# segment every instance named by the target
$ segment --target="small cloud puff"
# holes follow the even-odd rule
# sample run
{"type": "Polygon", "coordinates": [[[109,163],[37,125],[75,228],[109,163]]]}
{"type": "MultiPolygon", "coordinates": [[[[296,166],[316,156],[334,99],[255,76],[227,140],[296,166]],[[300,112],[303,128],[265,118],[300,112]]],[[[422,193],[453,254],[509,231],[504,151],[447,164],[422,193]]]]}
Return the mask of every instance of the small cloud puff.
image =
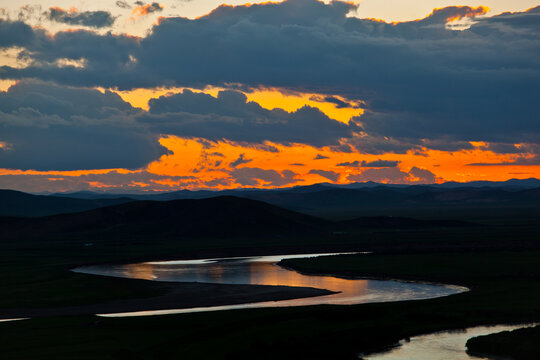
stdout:
{"type": "Polygon", "coordinates": [[[115,21],[116,18],[112,16],[110,12],[106,11],[88,11],[80,12],[74,8],[67,10],[57,7],[51,7],[45,14],[47,18],[51,21],[72,25],[76,25],[97,28],[111,27],[115,21]]]}

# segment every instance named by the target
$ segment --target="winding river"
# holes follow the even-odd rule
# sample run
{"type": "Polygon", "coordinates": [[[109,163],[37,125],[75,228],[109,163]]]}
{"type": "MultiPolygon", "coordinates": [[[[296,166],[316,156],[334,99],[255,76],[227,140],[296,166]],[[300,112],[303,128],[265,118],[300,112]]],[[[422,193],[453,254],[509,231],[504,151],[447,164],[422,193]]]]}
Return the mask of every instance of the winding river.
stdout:
{"type": "Polygon", "coordinates": [[[535,325],[531,324],[523,325],[509,325],[485,326],[473,327],[461,330],[440,332],[419,336],[413,337],[408,341],[401,341],[398,347],[393,348],[389,351],[366,356],[362,356],[362,359],[369,360],[450,360],[490,359],[486,357],[469,355],[466,351],[466,343],[469,338],[505,331],[509,331],[535,325]]]}
{"type": "Polygon", "coordinates": [[[128,313],[100,314],[100,316],[115,317],[187,313],[251,308],[301,306],[325,304],[346,305],[366,303],[424,299],[439,297],[467,291],[464,287],[448,285],[386,280],[349,279],[332,276],[306,275],[282,267],[276,264],[282,259],[299,258],[339,254],[302,254],[294,255],[263,256],[150,262],[122,265],[101,265],[80,267],[73,270],[81,273],[158,281],[196,282],[209,283],[232,284],[274,285],[318,288],[332,291],[336,294],[289,300],[260,302],[232,305],[132,312],[128,313]]]}

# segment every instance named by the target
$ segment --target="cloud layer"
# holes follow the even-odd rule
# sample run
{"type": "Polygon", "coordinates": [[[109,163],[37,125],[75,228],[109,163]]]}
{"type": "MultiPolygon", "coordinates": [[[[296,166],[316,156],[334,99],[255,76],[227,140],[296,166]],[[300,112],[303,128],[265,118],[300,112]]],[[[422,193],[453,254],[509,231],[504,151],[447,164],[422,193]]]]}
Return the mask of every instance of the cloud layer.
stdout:
{"type": "Polygon", "coordinates": [[[236,91],[220,91],[217,97],[202,93],[195,93],[185,89],[183,92],[150,100],[149,105],[149,113],[139,119],[161,132],[186,137],[202,137],[213,140],[219,140],[226,139],[235,141],[258,142],[270,141],[280,143],[302,143],[317,146],[337,144],[341,138],[351,137],[354,127],[329,118],[318,109],[306,106],[290,113],[278,108],[271,110],[265,109],[255,102],[248,102],[246,97],[243,93],[236,91]]]}
{"type": "Polygon", "coordinates": [[[79,25],[96,28],[111,27],[116,19],[107,11],[86,11],[80,12],[76,10],[71,11],[56,7],[52,7],[45,14],[48,19],[52,21],[73,25],[79,25]]]}
{"type": "Polygon", "coordinates": [[[134,117],[138,112],[116,94],[109,92],[102,93],[96,90],[74,88],[55,85],[48,83],[23,82],[13,86],[6,92],[0,92],[0,141],[10,145],[5,149],[0,149],[0,163],[2,168],[46,170],[67,170],[123,168],[139,168],[158,158],[168,152],[158,143],[158,136],[149,132],[143,125],[134,121],[134,117]]]}
{"type": "MultiPolygon", "coordinates": [[[[290,113],[280,109],[268,110],[253,102],[247,102],[245,94],[235,91],[221,91],[217,97],[185,90],[181,93],[164,96],[150,101],[148,112],[134,108],[112,92],[58,85],[47,82],[23,81],[13,86],[6,92],[0,93],[0,142],[5,145],[0,150],[0,160],[3,168],[45,170],[71,170],[117,168],[141,168],[168,152],[157,142],[161,136],[170,135],[186,138],[202,138],[212,141],[225,140],[249,144],[260,150],[275,152],[279,150],[263,143],[267,141],[285,144],[301,143],[316,146],[338,144],[341,139],[352,135],[352,127],[332,119],[315,108],[305,107],[290,113]]],[[[230,164],[234,167],[251,161],[241,156],[230,164]]]]}
{"type": "MultiPolygon", "coordinates": [[[[426,153],[426,148],[448,152],[479,149],[499,154],[514,154],[507,162],[470,161],[471,166],[508,165],[537,165],[540,149],[540,6],[525,12],[486,17],[484,7],[453,6],[435,10],[423,19],[399,23],[387,23],[372,19],[360,19],[349,16],[358,6],[336,0],[327,4],[314,0],[290,0],[278,3],[238,6],[223,5],[199,19],[162,18],[144,38],[93,30],[69,30],[52,34],[42,28],[33,28],[21,21],[0,20],[0,50],[16,52],[18,64],[0,66],[0,78],[20,81],[0,96],[0,167],[25,170],[140,169],[169,152],[157,141],[161,137],[200,138],[211,143],[225,140],[277,154],[277,146],[301,144],[318,148],[317,166],[304,172],[331,180],[413,182],[432,182],[438,179],[430,170],[407,166],[397,160],[381,160],[383,154],[426,153]],[[245,95],[260,88],[276,88],[284,92],[309,92],[311,101],[332,104],[337,108],[363,108],[363,114],[343,124],[315,107],[305,106],[292,111],[264,108],[245,95]],[[215,96],[188,90],[150,100],[148,112],[133,107],[111,91],[97,91],[95,87],[124,90],[145,87],[178,87],[203,88],[209,85],[225,88],[215,96]],[[345,153],[376,154],[378,160],[334,160],[331,168],[322,169],[330,157],[327,149],[345,153]],[[456,31],[450,21],[462,20],[471,27],[456,31]],[[359,171],[346,176],[333,170],[359,171]]],[[[252,163],[253,156],[236,153],[235,157],[216,161],[230,180],[245,186],[282,186],[300,181],[300,175],[290,170],[263,169],[252,163]]],[[[115,18],[106,11],[82,12],[51,8],[46,13],[49,20],[100,29],[113,25],[115,18]]],[[[133,6],[134,18],[163,10],[163,5],[138,3],[133,6]]],[[[116,1],[118,7],[132,7],[126,1],[116,1]]]]}
{"type": "Polygon", "coordinates": [[[470,28],[463,31],[454,31],[447,28],[446,21],[484,14],[484,8],[452,7],[437,10],[422,20],[393,24],[346,16],[356,9],[354,5],[336,1],[326,4],[313,0],[290,0],[285,2],[233,7],[225,5],[198,19],[163,18],[147,37],[137,40],[126,36],[78,31],[58,34],[52,38],[37,30],[32,31],[17,23],[0,25],[1,31],[13,32],[13,27],[24,28],[22,32],[3,41],[10,45],[23,46],[33,63],[22,69],[3,66],[0,70],[1,78],[19,78],[33,77],[76,85],[126,88],[171,85],[185,86],[224,85],[237,82],[246,86],[271,86],[333,94],[365,102],[367,112],[358,120],[366,133],[410,141],[446,137],[457,141],[536,142],[540,134],[538,116],[540,105],[536,98],[540,90],[540,13],[537,7],[524,13],[509,13],[487,18],[477,18],[470,28]],[[85,68],[51,66],[57,59],[86,60],[85,68]]]}

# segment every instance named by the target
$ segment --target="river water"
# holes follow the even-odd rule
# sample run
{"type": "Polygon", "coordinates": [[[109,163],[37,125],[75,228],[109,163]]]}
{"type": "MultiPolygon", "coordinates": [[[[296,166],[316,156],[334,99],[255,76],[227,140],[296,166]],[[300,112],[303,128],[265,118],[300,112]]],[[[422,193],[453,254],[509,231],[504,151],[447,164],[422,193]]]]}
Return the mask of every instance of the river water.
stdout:
{"type": "Polygon", "coordinates": [[[138,316],[254,308],[316,305],[323,304],[348,305],[375,302],[382,302],[425,299],[439,297],[467,291],[464,287],[448,285],[386,280],[348,279],[333,276],[305,275],[282,267],[276,264],[282,259],[299,258],[339,254],[301,254],[297,255],[264,256],[150,262],[122,265],[105,265],[81,267],[73,270],[82,273],[158,281],[194,282],[229,284],[279,285],[284,286],[309,287],[331,290],[337,294],[289,300],[260,302],[234,305],[134,312],[102,315],[100,316],[138,316]]]}
{"type": "Polygon", "coordinates": [[[457,331],[448,331],[413,337],[408,342],[402,341],[399,346],[387,352],[363,356],[362,359],[369,360],[450,360],[489,359],[483,357],[467,355],[466,350],[466,343],[469,338],[505,331],[509,331],[533,325],[503,325],[474,327],[457,331]]]}

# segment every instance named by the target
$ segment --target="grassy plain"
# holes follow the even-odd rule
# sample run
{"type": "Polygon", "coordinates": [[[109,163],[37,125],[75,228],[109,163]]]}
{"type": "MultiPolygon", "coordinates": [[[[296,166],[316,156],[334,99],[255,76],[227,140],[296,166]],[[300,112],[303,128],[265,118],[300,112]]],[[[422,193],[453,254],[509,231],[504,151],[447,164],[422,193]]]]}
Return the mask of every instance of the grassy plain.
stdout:
{"type": "Polygon", "coordinates": [[[538,326],[502,332],[483,336],[474,337],[467,342],[467,348],[470,353],[497,358],[507,358],[529,360],[533,360],[537,359],[540,352],[540,326],[538,326]]]}
{"type": "Polygon", "coordinates": [[[380,277],[441,282],[468,286],[472,291],[439,299],[347,306],[323,306],[245,310],[138,318],[98,318],[92,315],[46,317],[0,324],[0,356],[4,359],[231,359],[248,358],[271,359],[354,359],[361,353],[378,350],[411,336],[446,329],[452,329],[484,324],[530,322],[540,319],[540,252],[537,236],[540,226],[538,220],[524,221],[509,218],[508,222],[498,221],[482,227],[462,229],[426,229],[396,230],[366,229],[356,233],[326,237],[266,238],[155,240],[137,237],[90,239],[84,236],[67,238],[23,239],[0,242],[0,309],[54,307],[101,303],[118,299],[146,298],[162,294],[168,290],[159,284],[145,281],[107,278],[73,273],[68,270],[78,265],[101,262],[123,262],[156,259],[347,250],[374,250],[378,254],[287,260],[284,265],[309,273],[330,273],[346,276],[380,277]]]}

